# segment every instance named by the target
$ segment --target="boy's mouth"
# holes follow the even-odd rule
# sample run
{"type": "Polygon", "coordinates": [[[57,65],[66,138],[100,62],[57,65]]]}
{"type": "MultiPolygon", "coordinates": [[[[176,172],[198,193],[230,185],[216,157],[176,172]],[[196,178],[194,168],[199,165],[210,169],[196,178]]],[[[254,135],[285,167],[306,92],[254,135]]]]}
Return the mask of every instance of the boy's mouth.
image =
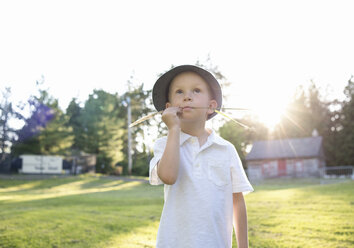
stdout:
{"type": "Polygon", "coordinates": [[[190,106],[185,106],[181,108],[183,109],[181,110],[190,110],[194,108],[190,106]]]}

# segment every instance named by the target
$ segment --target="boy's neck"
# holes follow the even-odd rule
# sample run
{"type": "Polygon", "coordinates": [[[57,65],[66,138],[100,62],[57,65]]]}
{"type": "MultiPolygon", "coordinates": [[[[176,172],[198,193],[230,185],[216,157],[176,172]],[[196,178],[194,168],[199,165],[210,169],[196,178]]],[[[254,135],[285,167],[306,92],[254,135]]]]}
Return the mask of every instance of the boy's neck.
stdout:
{"type": "Polygon", "coordinates": [[[193,136],[197,137],[200,145],[201,146],[205,143],[210,133],[205,127],[205,122],[201,123],[181,123],[181,131],[192,136],[193,136]]]}

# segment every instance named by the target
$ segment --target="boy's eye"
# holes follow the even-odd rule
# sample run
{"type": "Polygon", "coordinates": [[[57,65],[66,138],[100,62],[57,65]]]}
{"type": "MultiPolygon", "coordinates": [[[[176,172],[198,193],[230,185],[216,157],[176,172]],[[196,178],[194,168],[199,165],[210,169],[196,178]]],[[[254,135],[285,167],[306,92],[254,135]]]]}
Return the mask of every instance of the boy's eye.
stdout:
{"type": "Polygon", "coordinates": [[[184,92],[181,90],[176,90],[177,95],[178,94],[182,94],[184,92]]]}
{"type": "Polygon", "coordinates": [[[195,89],[194,90],[195,93],[200,93],[202,91],[198,88],[197,88],[195,89]]]}

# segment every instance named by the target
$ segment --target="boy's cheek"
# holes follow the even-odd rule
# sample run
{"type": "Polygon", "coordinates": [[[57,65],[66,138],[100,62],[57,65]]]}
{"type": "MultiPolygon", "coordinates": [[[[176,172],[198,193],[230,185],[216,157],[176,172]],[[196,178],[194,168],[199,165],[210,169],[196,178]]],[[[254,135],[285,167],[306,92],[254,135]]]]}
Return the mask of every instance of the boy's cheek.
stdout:
{"type": "Polygon", "coordinates": [[[180,105],[178,100],[174,99],[173,102],[174,103],[168,102],[166,104],[166,108],[171,107],[179,107],[180,105]]]}

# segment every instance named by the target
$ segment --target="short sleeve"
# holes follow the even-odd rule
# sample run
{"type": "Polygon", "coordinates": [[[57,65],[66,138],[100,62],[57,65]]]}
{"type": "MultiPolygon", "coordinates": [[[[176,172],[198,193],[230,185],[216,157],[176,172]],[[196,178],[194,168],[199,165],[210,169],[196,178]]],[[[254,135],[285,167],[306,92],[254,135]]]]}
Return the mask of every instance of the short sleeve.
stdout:
{"type": "Polygon", "coordinates": [[[157,171],[157,164],[161,158],[163,154],[166,144],[166,137],[161,137],[163,138],[160,138],[155,141],[154,150],[154,157],[151,159],[149,167],[149,181],[151,185],[159,185],[164,184],[158,176],[157,171]]]}
{"type": "Polygon", "coordinates": [[[245,195],[249,193],[254,191],[254,190],[247,177],[243,167],[242,164],[241,160],[234,146],[230,144],[229,148],[231,155],[231,167],[232,187],[233,193],[237,193],[241,192],[245,195]]]}

